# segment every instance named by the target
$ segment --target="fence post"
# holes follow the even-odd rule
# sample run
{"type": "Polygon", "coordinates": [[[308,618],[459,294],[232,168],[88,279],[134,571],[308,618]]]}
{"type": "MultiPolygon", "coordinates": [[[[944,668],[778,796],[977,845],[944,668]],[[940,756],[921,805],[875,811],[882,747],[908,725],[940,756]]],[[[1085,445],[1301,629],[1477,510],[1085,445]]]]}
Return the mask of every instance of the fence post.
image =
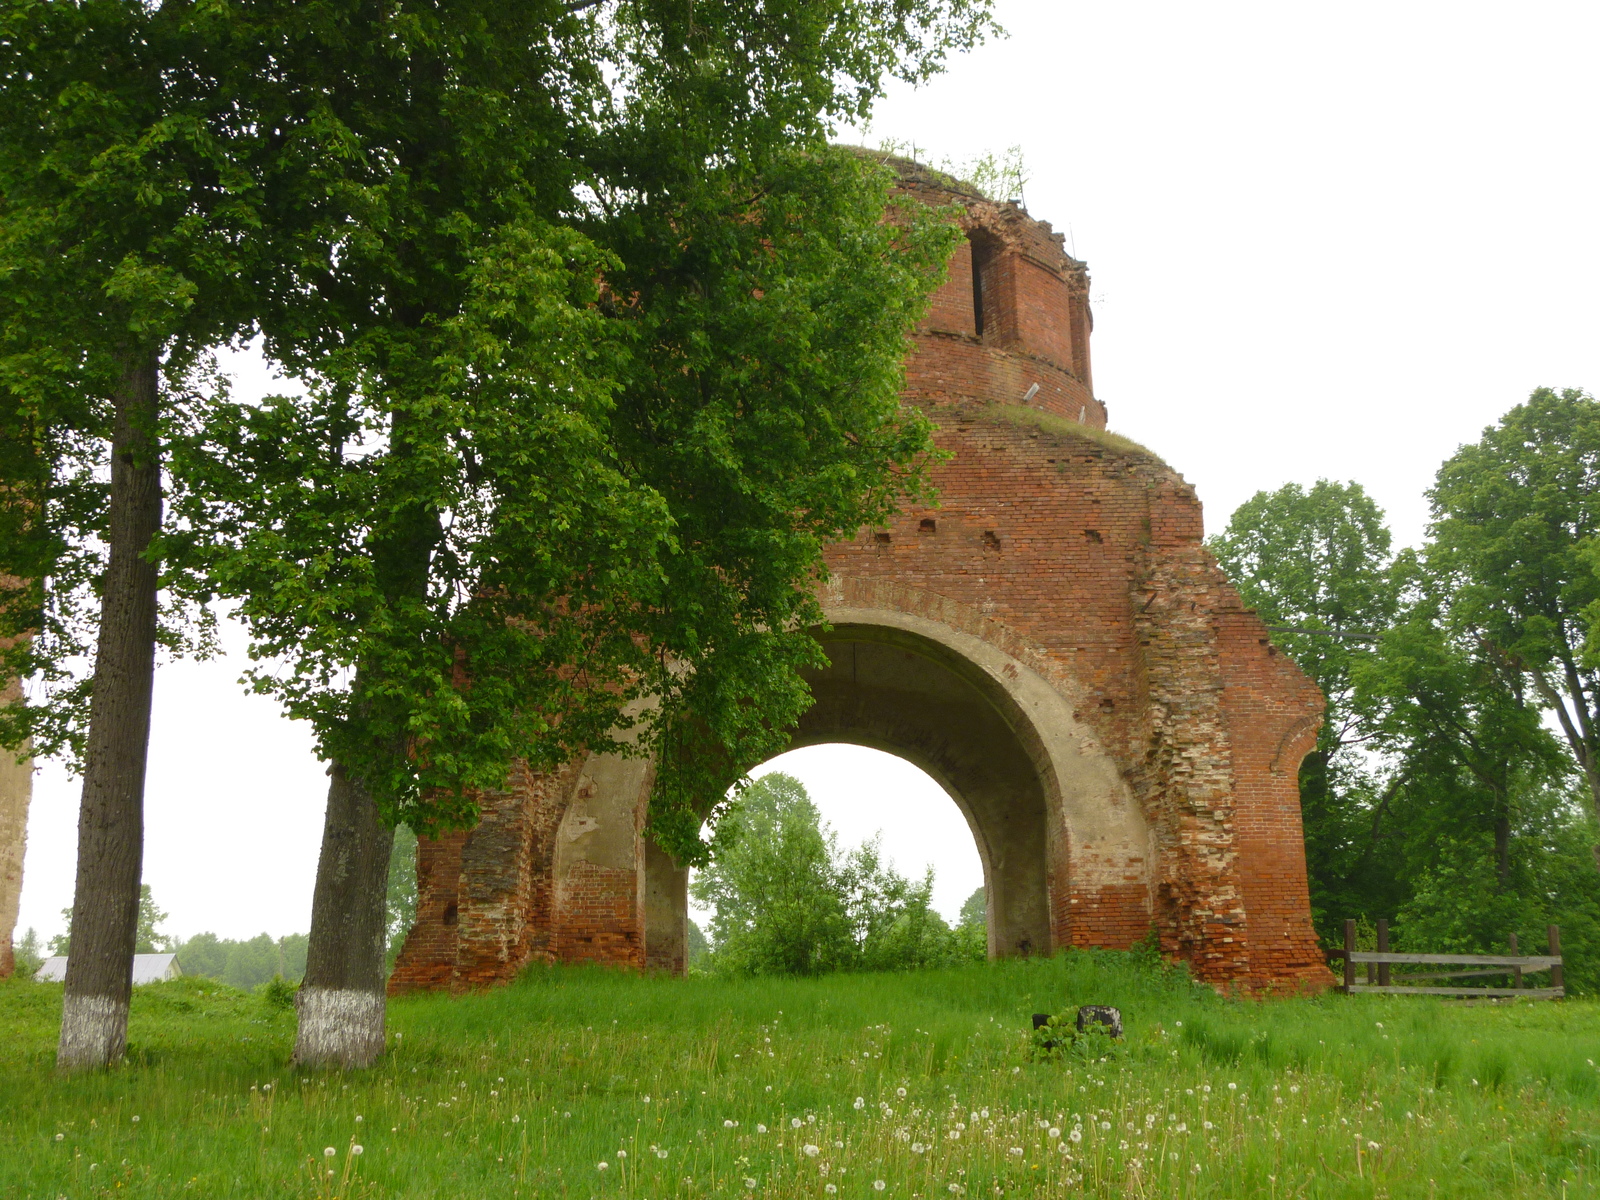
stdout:
{"type": "MultiPolygon", "coordinates": [[[[1389,949],[1388,924],[1386,919],[1379,918],[1377,922],[1377,950],[1381,953],[1387,953],[1389,949]]],[[[1377,972],[1377,983],[1382,986],[1389,986],[1391,981],[1389,964],[1383,963],[1378,965],[1377,972]]]]}
{"type": "MultiPolygon", "coordinates": [[[[1522,967],[1516,965],[1513,969],[1513,987],[1520,989],[1524,987],[1522,967]]],[[[1510,955],[1515,956],[1519,955],[1519,948],[1518,937],[1516,933],[1510,933],[1509,938],[1510,955]]]]}
{"type": "Polygon", "coordinates": [[[1355,983],[1355,965],[1352,958],[1355,948],[1355,937],[1356,921],[1347,919],[1344,924],[1344,947],[1345,951],[1344,968],[1344,990],[1349,994],[1355,983]]]}
{"type": "MultiPolygon", "coordinates": [[[[1561,956],[1559,926],[1553,924],[1548,927],[1548,943],[1550,956],[1557,957],[1561,956]]],[[[1551,967],[1551,986],[1558,989],[1563,987],[1563,967],[1557,963],[1551,967]]]]}

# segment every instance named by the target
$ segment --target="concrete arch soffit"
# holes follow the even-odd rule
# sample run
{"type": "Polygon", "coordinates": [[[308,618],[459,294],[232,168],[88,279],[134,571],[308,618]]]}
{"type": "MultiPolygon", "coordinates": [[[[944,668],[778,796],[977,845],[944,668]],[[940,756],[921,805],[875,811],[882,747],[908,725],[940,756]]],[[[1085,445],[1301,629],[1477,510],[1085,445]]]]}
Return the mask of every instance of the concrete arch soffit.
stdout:
{"type": "Polygon", "coordinates": [[[1148,852],[1150,838],[1144,817],[1116,761],[1074,711],[1072,694],[1080,689],[1058,669],[1049,671],[1054,680],[1039,669],[1049,657],[997,622],[975,613],[952,611],[967,607],[939,599],[940,617],[956,616],[961,626],[899,607],[865,606],[837,593],[822,596],[824,613],[835,631],[825,639],[904,637],[933,650],[939,660],[981,690],[1011,726],[1039,772],[1058,830],[1067,833],[1073,859],[1109,852],[1121,861],[1129,849],[1148,852]],[[980,627],[995,637],[982,637],[968,630],[980,627]]]}

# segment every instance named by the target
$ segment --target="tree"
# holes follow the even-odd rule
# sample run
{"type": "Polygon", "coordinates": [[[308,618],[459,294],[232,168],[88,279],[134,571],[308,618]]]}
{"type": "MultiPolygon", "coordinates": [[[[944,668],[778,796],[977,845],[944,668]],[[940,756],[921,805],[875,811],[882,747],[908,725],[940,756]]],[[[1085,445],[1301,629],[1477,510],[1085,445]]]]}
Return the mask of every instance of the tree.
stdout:
{"type": "Polygon", "coordinates": [[[545,768],[584,749],[656,754],[653,837],[693,861],[707,798],[776,747],[808,698],[797,668],[816,660],[814,587],[823,543],[881,518],[918,487],[929,427],[897,403],[904,344],[956,236],[943,217],[910,205],[885,224],[887,181],[869,165],[822,144],[829,122],[863,115],[888,71],[919,78],[988,26],[985,0],[839,0],[818,4],[441,5],[381,13],[333,1],[274,8],[271,127],[290,144],[264,220],[272,261],[290,264],[260,311],[268,350],[307,386],[307,395],[249,407],[206,405],[181,461],[195,556],[222,595],[239,598],[258,655],[288,664],[255,680],[314,726],[332,775],[296,1055],[301,1063],[369,1064],[383,1048],[383,892],[394,822],[428,832],[474,820],[477,793],[502,786],[514,759],[545,768]]]}
{"type": "Polygon", "coordinates": [[[159,931],[159,925],[168,919],[168,914],[156,907],[149,884],[140,884],[139,903],[135,953],[146,954],[170,951],[172,939],[159,931]]]}
{"type": "Polygon", "coordinates": [[[716,828],[711,859],[690,886],[696,901],[715,909],[709,928],[715,969],[734,974],[817,975],[854,966],[855,948],[849,904],[835,863],[836,849],[803,785],[792,776],[774,771],[747,787],[716,828]]]}
{"type": "Polygon", "coordinates": [[[1330,939],[1345,916],[1390,911],[1386,869],[1376,853],[1397,777],[1368,753],[1370,735],[1356,701],[1352,667],[1367,655],[1396,612],[1397,585],[1391,570],[1390,537],[1381,511],[1358,484],[1320,480],[1308,490],[1292,483],[1274,492],[1258,492],[1234,512],[1224,533],[1207,543],[1246,600],[1274,630],[1271,637],[1322,689],[1328,703],[1315,750],[1302,762],[1299,780],[1313,918],[1322,936],[1330,939]]]}
{"type": "Polygon", "coordinates": [[[14,977],[24,980],[31,980],[43,963],[44,957],[39,936],[34,928],[30,926],[25,932],[21,941],[13,946],[14,977]]]}
{"type": "Polygon", "coordinates": [[[0,646],[0,674],[39,681],[47,698],[0,710],[0,745],[15,753],[32,738],[37,753],[80,753],[83,779],[73,925],[58,1056],[62,1070],[105,1066],[122,1055],[138,924],[143,794],[161,574],[163,428],[175,397],[192,385],[200,355],[244,326],[240,300],[251,277],[255,195],[246,158],[269,140],[243,120],[234,98],[253,65],[227,41],[226,17],[185,5],[86,0],[69,4],[11,3],[0,14],[0,414],[0,646]],[[71,663],[94,642],[92,678],[75,678],[71,663]]]}
{"type": "Polygon", "coordinates": [[[389,868],[386,896],[386,962],[390,971],[415,920],[418,900],[417,877],[417,837],[405,826],[396,826],[389,868]]]}
{"type": "Polygon", "coordinates": [[[913,969],[984,958],[982,920],[975,955],[971,937],[958,937],[931,906],[932,868],[917,882],[910,881],[884,863],[877,838],[843,853],[798,779],[772,772],[743,790],[714,833],[712,859],[690,885],[696,900],[713,908],[711,968],[728,973],[813,975],[842,970],[890,970],[913,969]]]}
{"type": "MultiPolygon", "coordinates": [[[[140,883],[138,890],[138,907],[134,946],[130,953],[130,965],[133,955],[163,952],[174,949],[173,939],[159,932],[158,927],[169,915],[155,906],[150,885],[140,883]]],[[[66,929],[52,938],[48,947],[52,955],[67,955],[70,959],[76,906],[61,910],[66,929]]]]}
{"type": "Polygon", "coordinates": [[[1538,388],[1472,445],[1464,446],[1441,467],[1430,495],[1434,518],[1430,566],[1449,579],[1456,594],[1451,615],[1461,635],[1481,643],[1484,652],[1521,676],[1541,705],[1555,716],[1570,754],[1584,780],[1592,810],[1600,816],[1600,575],[1600,406],[1582,390],[1538,388]]]}

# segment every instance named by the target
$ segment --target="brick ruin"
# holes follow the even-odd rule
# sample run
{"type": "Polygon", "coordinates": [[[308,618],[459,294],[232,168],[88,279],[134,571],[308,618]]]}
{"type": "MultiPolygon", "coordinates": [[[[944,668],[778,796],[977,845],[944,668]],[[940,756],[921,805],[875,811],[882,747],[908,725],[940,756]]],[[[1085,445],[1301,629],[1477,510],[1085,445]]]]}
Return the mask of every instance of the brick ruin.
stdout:
{"type": "MultiPolygon", "coordinates": [[[[809,678],[817,700],[794,735],[794,747],[846,741],[903,756],[937,780],[966,815],[983,862],[990,956],[1052,952],[1065,947],[1127,947],[1156,932],[1163,953],[1211,983],[1250,989],[1320,987],[1331,981],[1311,926],[1297,783],[1299,763],[1314,743],[1324,702],[1314,685],[1281,653],[1202,544],[1201,502],[1179,474],[1149,451],[1105,432],[1106,410],[1091,389],[1087,268],[1063,252],[1063,237],[1013,203],[993,203],[945,177],[896,159],[902,189],[933,203],[959,203],[965,237],[915,339],[903,398],[932,414],[951,458],[935,469],[939,508],[905,511],[890,525],[829,548],[823,605],[832,629],[820,634],[830,665],[809,678]]],[[[550,774],[517,773],[504,792],[484,797],[480,825],[419,845],[419,908],[389,990],[466,989],[508,981],[528,963],[592,962],[681,973],[686,959],[686,875],[645,833],[650,764],[597,754],[550,774]]]]}

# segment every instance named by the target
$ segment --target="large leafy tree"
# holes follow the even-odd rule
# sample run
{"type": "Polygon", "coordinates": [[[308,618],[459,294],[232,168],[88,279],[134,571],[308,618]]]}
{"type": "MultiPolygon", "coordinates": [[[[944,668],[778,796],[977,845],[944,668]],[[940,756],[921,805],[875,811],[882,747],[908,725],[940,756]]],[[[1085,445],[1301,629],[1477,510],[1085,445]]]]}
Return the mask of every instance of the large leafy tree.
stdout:
{"type": "Polygon", "coordinates": [[[259,215],[250,164],[269,142],[236,102],[253,66],[247,54],[230,52],[226,13],[178,4],[152,5],[114,0],[48,3],[15,0],[0,10],[0,431],[0,672],[33,682],[29,703],[0,708],[0,743],[14,753],[32,737],[36,751],[80,756],[83,776],[77,877],[58,1062],[65,1069],[105,1065],[121,1056],[138,926],[145,766],[162,565],[156,539],[163,521],[163,431],[204,350],[244,327],[259,215]],[[74,674],[74,660],[92,653],[92,675],[74,674]]]}
{"type": "Polygon", "coordinates": [[[1296,484],[1254,495],[1234,512],[1225,531],[1207,543],[1246,599],[1273,629],[1273,638],[1321,688],[1328,702],[1316,747],[1301,765],[1299,781],[1313,915],[1326,937],[1345,915],[1369,912],[1388,872],[1378,853],[1384,822],[1398,782],[1370,754],[1371,729],[1363,723],[1352,672],[1357,661],[1368,653],[1397,610],[1397,586],[1391,571],[1390,535],[1380,510],[1359,484],[1321,480],[1308,489],[1296,484]]]}
{"type": "Polygon", "coordinates": [[[1554,715],[1598,816],[1600,812],[1600,533],[1600,403],[1583,391],[1539,388],[1473,444],[1463,447],[1442,466],[1430,495],[1435,518],[1430,564],[1449,580],[1456,595],[1451,609],[1457,629],[1507,670],[1519,675],[1539,704],[1554,715]]]}
{"type": "Polygon", "coordinates": [[[886,222],[887,182],[870,164],[824,144],[830,120],[863,115],[887,71],[918,77],[984,29],[986,5],[973,0],[750,4],[399,4],[383,9],[336,0],[261,8],[271,64],[256,108],[283,145],[269,182],[265,236],[278,265],[259,311],[268,349],[306,388],[258,406],[199,404],[179,463],[194,534],[186,548],[251,624],[254,653],[273,662],[255,681],[313,724],[332,776],[296,1055],[300,1062],[370,1063],[382,1048],[383,888],[393,821],[424,831],[473,821],[478,791],[501,786],[514,759],[546,767],[580,750],[613,747],[659,757],[654,836],[692,860],[707,798],[772,749],[807,700],[797,669],[818,654],[807,634],[822,544],[880,518],[918,482],[928,427],[897,400],[906,335],[941,269],[954,233],[938,214],[905,208],[886,222]]]}

